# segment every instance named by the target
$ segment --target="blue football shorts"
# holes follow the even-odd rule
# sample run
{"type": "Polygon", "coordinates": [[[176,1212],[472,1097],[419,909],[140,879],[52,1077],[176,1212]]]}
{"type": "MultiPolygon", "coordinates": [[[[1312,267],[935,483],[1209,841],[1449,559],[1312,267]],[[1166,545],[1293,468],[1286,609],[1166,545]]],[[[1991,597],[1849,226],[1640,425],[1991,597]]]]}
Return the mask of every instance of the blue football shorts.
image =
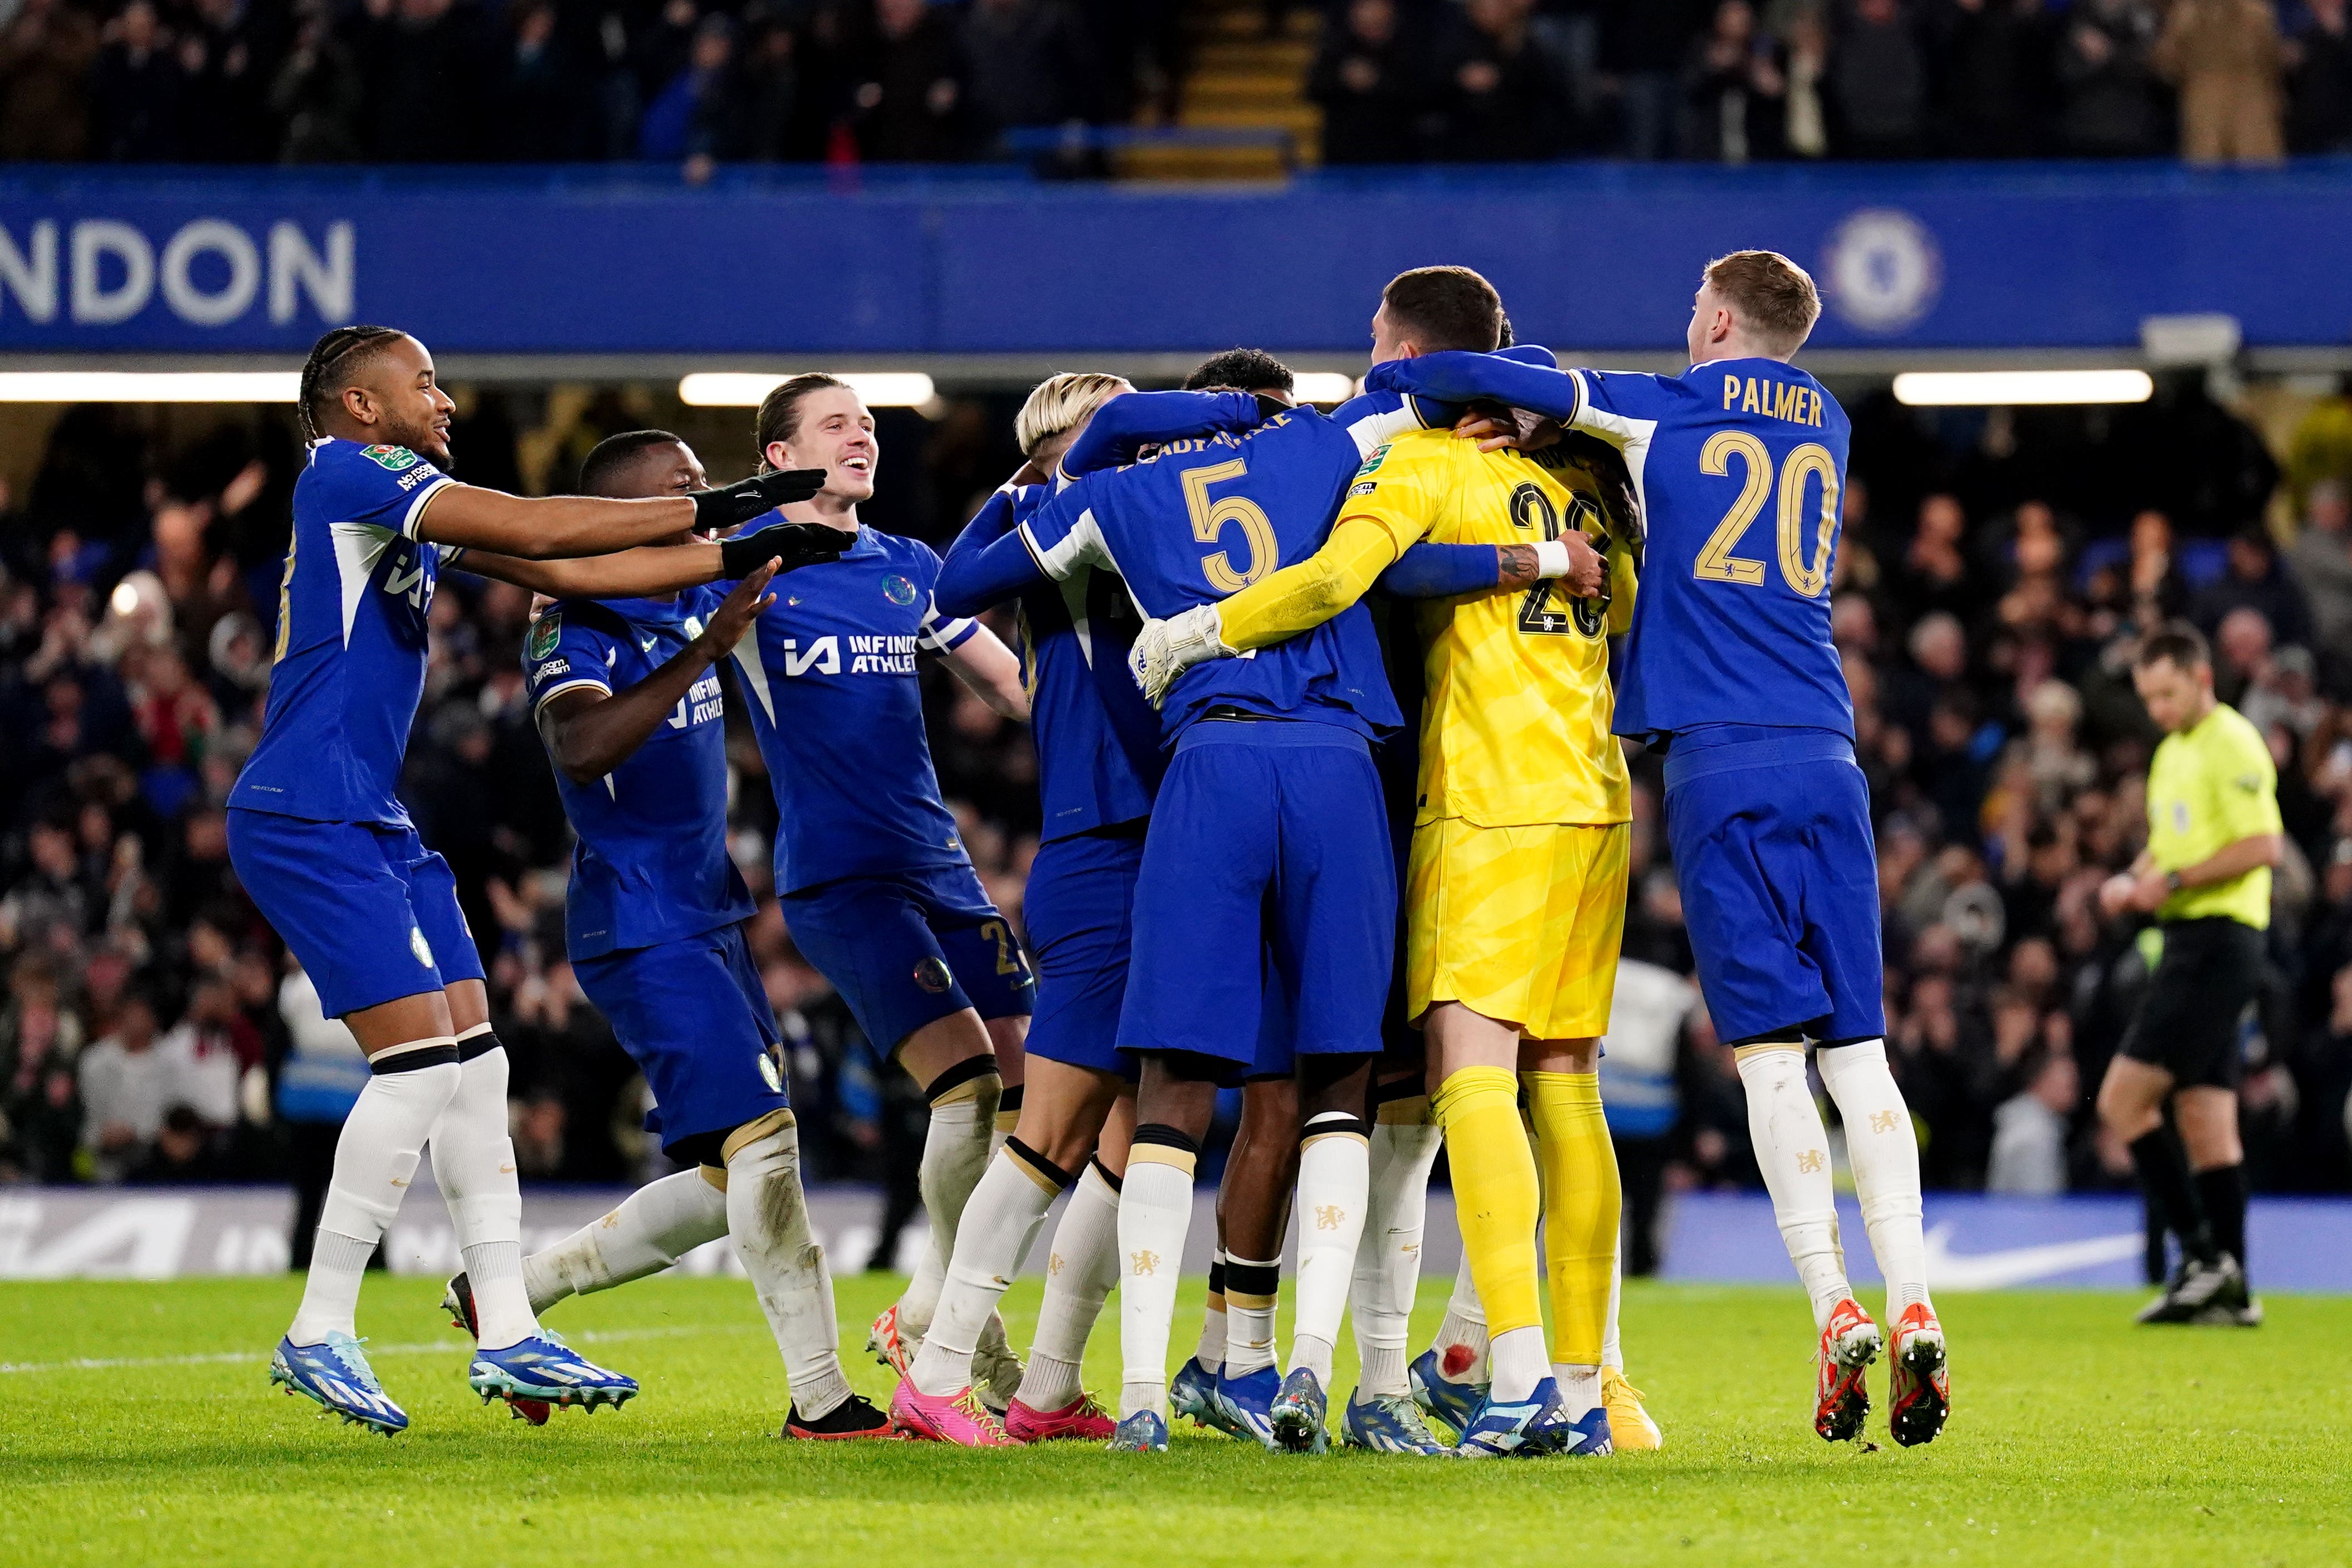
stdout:
{"type": "Polygon", "coordinates": [[[840,878],[785,896],[779,902],[791,936],[803,955],[837,988],[876,1051],[889,1055],[918,1029],[969,1007],[984,1020],[1032,1013],[1035,980],[1017,933],[991,902],[970,864],[921,868],[886,876],[840,878]]]}
{"type": "Polygon", "coordinates": [[[1292,1010],[1290,1044],[1297,1054],[1377,1053],[1395,942],[1397,896],[1393,852],[1378,779],[1365,740],[1345,728],[1318,722],[1204,719],[1182,735],[1155,803],[1136,895],[1133,957],[1118,1039],[1128,1050],[1188,1051],[1243,1065],[1254,1076],[1274,1070],[1274,1058],[1261,1058],[1268,967],[1286,982],[1292,1010]]]}
{"type": "Polygon", "coordinates": [[[779,1030],[740,925],[727,925],[690,936],[572,962],[581,989],[609,1022],[620,1042],[645,1075],[656,1106],[645,1124],[670,1151],[693,1141],[711,1146],[689,1149],[701,1163],[719,1164],[714,1138],[788,1104],[786,1080],[778,1054],[779,1030]]]}
{"type": "Polygon", "coordinates": [[[326,1016],[341,1017],[408,996],[439,990],[458,981],[484,979],[485,971],[458,903],[453,877],[443,857],[425,848],[413,827],[364,822],[315,821],[240,807],[226,811],[230,859],[242,886],[311,977],[326,1016]]]}
{"type": "Polygon", "coordinates": [[[1131,1057],[1118,1049],[1118,1021],[1127,988],[1130,955],[1131,913],[1145,846],[1142,824],[1135,823],[1049,841],[1037,850],[1024,895],[1024,922],[1034,956],[1037,979],[1035,1009],[1024,1052],[1074,1066],[1133,1078],[1137,1071],[1131,1057]]]}
{"type": "Polygon", "coordinates": [[[1843,1042],[1884,1035],[1883,968],[1878,880],[1867,787],[1845,737],[1807,729],[1788,737],[1669,752],[1666,761],[1665,820],[1683,907],[1709,1014],[1717,1036],[1727,1042],[1804,1033],[1818,1040],[1843,1042]]]}

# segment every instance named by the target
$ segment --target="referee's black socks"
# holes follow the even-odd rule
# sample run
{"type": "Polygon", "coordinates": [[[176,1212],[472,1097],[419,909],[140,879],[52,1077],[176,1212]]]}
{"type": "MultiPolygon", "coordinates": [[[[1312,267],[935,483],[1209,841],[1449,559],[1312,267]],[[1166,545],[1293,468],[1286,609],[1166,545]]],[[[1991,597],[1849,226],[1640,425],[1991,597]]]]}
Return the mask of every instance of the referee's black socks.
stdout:
{"type": "Polygon", "coordinates": [[[2242,1163],[2198,1172],[2194,1177],[2197,1193],[2214,1247],[2236,1259],[2242,1270],[2245,1266],[2245,1226],[2248,1200],[2248,1186],[2242,1163]]]}
{"type": "MultiPolygon", "coordinates": [[[[2160,1124],[2128,1145],[2140,1184],[2167,1224],[2180,1239],[2185,1256],[2208,1264],[2215,1261],[2219,1249],[2200,1199],[2179,1142],[2168,1128],[2160,1124]]],[[[2242,1228],[2242,1197],[2236,1212],[2242,1228]]]]}

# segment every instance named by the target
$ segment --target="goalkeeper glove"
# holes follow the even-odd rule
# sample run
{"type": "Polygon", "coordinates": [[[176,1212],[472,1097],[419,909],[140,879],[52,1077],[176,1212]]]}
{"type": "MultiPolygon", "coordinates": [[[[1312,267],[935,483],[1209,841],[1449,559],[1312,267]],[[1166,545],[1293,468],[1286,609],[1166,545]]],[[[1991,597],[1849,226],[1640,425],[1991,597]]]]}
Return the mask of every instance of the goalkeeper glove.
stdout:
{"type": "Polygon", "coordinates": [[[1176,679],[1195,664],[1213,659],[1234,657],[1238,652],[1223,642],[1219,606],[1213,604],[1198,606],[1165,620],[1147,620],[1129,658],[1130,671],[1153,708],[1160,708],[1176,679]]]}
{"type": "Polygon", "coordinates": [[[772,559],[778,560],[780,574],[811,564],[836,560],[854,541],[855,537],[824,524],[785,521],[745,535],[719,541],[722,579],[739,580],[749,576],[772,559]]]}
{"type": "Polygon", "coordinates": [[[723,487],[689,493],[696,508],[695,528],[704,532],[719,532],[740,526],[783,505],[808,500],[822,488],[827,476],[824,469],[802,469],[764,473],[723,487]]]}

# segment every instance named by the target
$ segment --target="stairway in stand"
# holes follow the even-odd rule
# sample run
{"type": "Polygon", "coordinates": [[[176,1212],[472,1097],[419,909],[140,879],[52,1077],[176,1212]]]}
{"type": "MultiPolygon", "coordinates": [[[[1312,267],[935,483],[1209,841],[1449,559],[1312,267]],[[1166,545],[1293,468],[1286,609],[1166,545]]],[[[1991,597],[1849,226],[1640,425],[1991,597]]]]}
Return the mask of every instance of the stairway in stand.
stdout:
{"type": "Polygon", "coordinates": [[[1125,179],[1192,181],[1280,179],[1294,167],[1311,166],[1319,160],[1320,110],[1305,98],[1305,87],[1321,22],[1318,0],[1295,0],[1283,32],[1267,34],[1261,0],[1196,0],[1186,9],[1192,68],[1182,85],[1178,126],[1185,130],[1263,134],[1235,145],[1141,144],[1123,150],[1114,160],[1119,176],[1125,179]]]}

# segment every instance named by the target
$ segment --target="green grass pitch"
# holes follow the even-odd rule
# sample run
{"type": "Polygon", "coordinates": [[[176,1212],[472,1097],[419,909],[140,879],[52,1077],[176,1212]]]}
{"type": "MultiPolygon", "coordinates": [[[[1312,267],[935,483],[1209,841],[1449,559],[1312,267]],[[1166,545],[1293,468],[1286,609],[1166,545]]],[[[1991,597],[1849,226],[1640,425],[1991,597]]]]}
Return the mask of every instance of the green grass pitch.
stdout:
{"type": "MultiPolygon", "coordinates": [[[[1874,1411],[1867,1445],[1826,1446],[1810,1432],[1809,1322],[1795,1290],[1631,1286],[1622,1312],[1632,1369],[1666,1433],[1664,1451],[1594,1460],[1460,1464],[1351,1454],[1275,1457],[1186,1427],[1165,1457],[1116,1456],[1073,1444],[1003,1453],[908,1444],[814,1445],[775,1437],[787,1396],[780,1365],[742,1281],[665,1279],[562,1305],[549,1320],[647,1387],[622,1414],[563,1413],[535,1432],[465,1390],[459,1341],[434,1312],[437,1281],[373,1277],[362,1304],[379,1372],[415,1424],[395,1441],[315,1416],[315,1406],[265,1388],[265,1356],[296,1303],[297,1279],[0,1285],[0,1563],[698,1564],[1200,1563],[1496,1564],[1933,1563],[2263,1564],[2352,1563],[2352,1454],[2344,1411],[2352,1379],[2352,1300],[2277,1297],[2260,1332],[2135,1329],[2125,1294],[2061,1291],[1947,1297],[1938,1302],[1953,1339],[1957,1414],[1942,1439],[1916,1452],[1895,1448],[1874,1411]]],[[[843,1322],[860,1325],[890,1299],[896,1281],[869,1276],[840,1281],[843,1322]]],[[[1116,1387],[1116,1312],[1097,1333],[1089,1381],[1116,1387]]],[[[1007,1301],[1016,1343],[1026,1344],[1037,1289],[1024,1282],[1007,1301]]],[[[887,1374],[852,1355],[858,1387],[881,1399],[887,1374]]],[[[1444,1289],[1423,1291],[1416,1344],[1433,1328],[1444,1289]]],[[[1197,1281],[1178,1321],[1184,1343],[1197,1327],[1197,1281]]]]}

